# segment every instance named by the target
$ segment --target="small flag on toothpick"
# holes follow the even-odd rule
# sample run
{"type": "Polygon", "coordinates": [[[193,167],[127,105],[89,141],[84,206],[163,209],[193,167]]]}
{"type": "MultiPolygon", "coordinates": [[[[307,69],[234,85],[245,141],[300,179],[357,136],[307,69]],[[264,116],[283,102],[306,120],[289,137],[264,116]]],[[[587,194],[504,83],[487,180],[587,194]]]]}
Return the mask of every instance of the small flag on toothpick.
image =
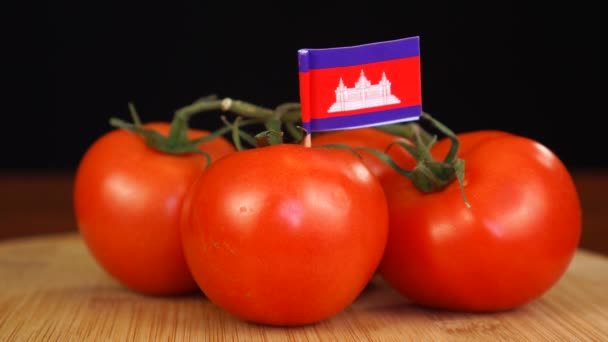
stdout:
{"type": "Polygon", "coordinates": [[[320,49],[302,49],[298,50],[300,98],[303,126],[309,133],[313,132],[355,128],[416,120],[421,117],[422,108],[419,36],[355,46],[320,49]]]}

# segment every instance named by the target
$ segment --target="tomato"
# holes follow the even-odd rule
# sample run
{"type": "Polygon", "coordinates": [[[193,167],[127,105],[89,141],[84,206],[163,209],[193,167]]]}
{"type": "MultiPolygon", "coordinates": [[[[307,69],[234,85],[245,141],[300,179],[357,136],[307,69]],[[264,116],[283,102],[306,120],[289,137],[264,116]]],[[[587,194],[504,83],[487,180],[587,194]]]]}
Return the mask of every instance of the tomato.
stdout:
{"type": "Polygon", "coordinates": [[[256,323],[275,325],[302,325],[317,322],[338,313],[351,303],[365,287],[373,275],[382,257],[388,234],[388,216],[386,200],[379,182],[351,151],[325,148],[308,148],[292,144],[280,144],[247,150],[226,156],[210,166],[199,178],[190,195],[188,206],[184,208],[182,239],[187,262],[198,285],[212,302],[239,318],[256,323]]]}
{"type": "MultiPolygon", "coordinates": [[[[91,253],[107,272],[127,287],[146,294],[174,294],[196,290],[197,286],[190,274],[182,252],[179,228],[180,210],[186,191],[206,166],[206,160],[202,155],[192,154],[177,156],[159,152],[145,145],[141,137],[122,129],[116,129],[104,135],[92,144],[83,157],[76,172],[73,199],[78,228],[91,253]]],[[[234,151],[233,145],[220,137],[199,145],[200,150],[207,151],[214,160],[234,151]]],[[[144,126],[166,135],[169,130],[169,123],[151,123],[144,126]]],[[[210,132],[192,129],[188,131],[190,139],[205,136],[210,132]]]]}
{"type": "MultiPolygon", "coordinates": [[[[401,167],[409,170],[415,166],[415,161],[407,151],[397,146],[390,146],[396,142],[403,142],[407,143],[407,140],[371,127],[334,131],[321,134],[312,139],[313,146],[319,146],[331,144],[344,144],[354,148],[371,148],[383,152],[388,148],[387,154],[401,167]]],[[[382,183],[388,178],[398,173],[388,164],[369,152],[359,151],[364,163],[369,169],[382,183]]]]}
{"type": "MultiPolygon", "coordinates": [[[[496,130],[480,130],[478,131],[467,132],[458,134],[459,142],[458,156],[461,156],[467,153],[471,149],[475,147],[484,141],[498,137],[503,137],[511,134],[507,132],[496,130]]],[[[443,160],[450,148],[452,143],[449,138],[443,138],[436,143],[430,152],[437,161],[443,160]]]]}
{"type": "MultiPolygon", "coordinates": [[[[417,190],[409,180],[403,177],[392,177],[385,189],[389,206],[389,239],[379,271],[388,284],[415,303],[429,307],[469,311],[497,311],[515,308],[540,297],[558,281],[567,268],[577,248],[581,230],[581,206],[573,180],[566,167],[554,153],[545,146],[531,139],[497,131],[477,131],[458,134],[462,148],[460,154],[465,163],[464,189],[471,207],[465,206],[458,182],[454,181],[441,191],[426,193],[417,190]]],[[[433,153],[437,155],[445,155],[449,141],[442,141],[437,144],[433,153]]]]}

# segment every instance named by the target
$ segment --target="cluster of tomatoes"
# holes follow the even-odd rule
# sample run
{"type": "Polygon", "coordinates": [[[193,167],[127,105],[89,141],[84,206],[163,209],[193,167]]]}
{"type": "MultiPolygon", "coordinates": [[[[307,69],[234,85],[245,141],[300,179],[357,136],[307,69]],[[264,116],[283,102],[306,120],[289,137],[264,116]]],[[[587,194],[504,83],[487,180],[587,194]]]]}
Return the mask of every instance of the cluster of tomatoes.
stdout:
{"type": "MultiPolygon", "coordinates": [[[[317,322],[335,315],[353,302],[376,273],[406,298],[419,305],[453,310],[494,311],[517,307],[538,298],[559,280],[577,249],[581,228],[581,210],[578,196],[569,171],[553,152],[535,140],[499,131],[479,131],[456,134],[459,147],[455,156],[467,166],[463,179],[451,181],[439,189],[423,191],[410,179],[377,156],[384,154],[403,169],[420,169],[420,159],[401,146],[409,141],[374,128],[329,132],[312,138],[313,147],[286,143],[237,151],[229,141],[220,136],[196,145],[204,153],[172,154],[149,147],[137,132],[117,128],[96,140],[81,160],[75,179],[74,204],[79,231],[94,257],[107,272],[131,290],[150,295],[171,295],[201,290],[212,302],[243,320],[272,325],[299,325],[317,322]],[[362,149],[356,155],[353,150],[326,147],[339,145],[362,149]],[[212,159],[208,167],[205,155],[212,159]]],[[[453,140],[444,139],[429,147],[428,155],[439,161],[453,151],[453,140]]],[[[170,136],[170,123],[149,123],[138,128],[170,136]]],[[[188,128],[183,135],[189,139],[204,137],[211,132],[188,128]]]]}

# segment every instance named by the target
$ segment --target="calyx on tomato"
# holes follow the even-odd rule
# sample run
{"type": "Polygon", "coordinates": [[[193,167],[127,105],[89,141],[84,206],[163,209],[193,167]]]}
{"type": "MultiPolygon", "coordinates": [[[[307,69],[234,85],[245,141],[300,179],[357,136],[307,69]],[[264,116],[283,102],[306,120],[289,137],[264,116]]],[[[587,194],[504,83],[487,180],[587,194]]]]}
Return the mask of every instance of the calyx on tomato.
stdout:
{"type": "MultiPolygon", "coordinates": [[[[405,137],[409,140],[413,140],[411,144],[398,141],[393,143],[389,148],[393,145],[397,145],[407,150],[416,160],[416,166],[411,170],[404,169],[393,160],[385,151],[380,151],[370,148],[360,147],[353,150],[358,151],[365,151],[373,154],[389,165],[400,174],[410,179],[417,189],[426,193],[440,191],[446,187],[456,179],[459,183],[465,205],[470,208],[464,189],[464,175],[465,163],[463,159],[457,158],[458,151],[460,143],[455,133],[450,129],[427,113],[423,113],[421,117],[450,139],[451,143],[450,149],[442,161],[435,160],[430,151],[431,147],[437,142],[437,135],[431,135],[418,125],[411,124],[378,126],[378,128],[387,132],[405,137]]],[[[337,144],[332,147],[353,149],[345,145],[337,144]]]]}

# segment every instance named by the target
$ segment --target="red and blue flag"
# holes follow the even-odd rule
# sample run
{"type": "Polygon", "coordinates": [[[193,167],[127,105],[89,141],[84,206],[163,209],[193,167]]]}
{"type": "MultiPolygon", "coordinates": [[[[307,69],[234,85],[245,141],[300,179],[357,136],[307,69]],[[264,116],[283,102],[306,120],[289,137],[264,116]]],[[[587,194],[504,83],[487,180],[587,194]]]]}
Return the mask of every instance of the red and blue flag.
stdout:
{"type": "Polygon", "coordinates": [[[419,36],[401,39],[354,46],[322,49],[302,49],[298,50],[300,97],[303,126],[308,132],[355,128],[415,120],[419,119],[422,112],[419,36]]]}

